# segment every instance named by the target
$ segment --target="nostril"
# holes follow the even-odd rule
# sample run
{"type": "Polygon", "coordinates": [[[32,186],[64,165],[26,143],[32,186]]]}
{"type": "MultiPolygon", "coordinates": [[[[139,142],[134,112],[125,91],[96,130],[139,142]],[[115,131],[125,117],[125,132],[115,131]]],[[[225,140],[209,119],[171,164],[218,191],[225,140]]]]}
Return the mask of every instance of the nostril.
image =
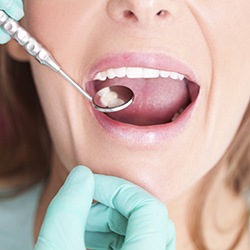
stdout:
{"type": "Polygon", "coordinates": [[[161,17],[166,17],[167,15],[167,11],[165,10],[161,10],[155,14],[158,16],[161,17]]]}
{"type": "Polygon", "coordinates": [[[135,14],[131,11],[129,10],[125,10],[123,13],[124,18],[132,20],[137,21],[138,19],[135,14]]]}

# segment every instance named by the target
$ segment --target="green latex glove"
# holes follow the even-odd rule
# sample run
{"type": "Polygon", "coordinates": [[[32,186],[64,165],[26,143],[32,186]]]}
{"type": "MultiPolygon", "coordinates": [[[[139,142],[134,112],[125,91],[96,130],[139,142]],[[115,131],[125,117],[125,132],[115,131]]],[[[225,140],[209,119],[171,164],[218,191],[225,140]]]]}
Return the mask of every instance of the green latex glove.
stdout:
{"type": "MultiPolygon", "coordinates": [[[[17,21],[21,19],[22,18],[24,14],[23,9],[23,5],[22,0],[0,0],[0,10],[2,10],[6,12],[9,16],[17,21]]],[[[2,44],[6,43],[10,40],[10,36],[1,28],[0,29],[0,44],[2,44]]]]}
{"type": "Polygon", "coordinates": [[[65,183],[51,203],[46,214],[36,246],[34,250],[81,250],[90,249],[95,250],[100,249],[104,250],[111,249],[136,250],[175,250],[175,231],[173,223],[168,218],[168,214],[164,205],[151,195],[139,187],[129,182],[119,178],[101,175],[93,175],[89,169],[80,166],[75,168],[70,174],[65,183]],[[92,199],[99,201],[92,205],[92,199]]]}

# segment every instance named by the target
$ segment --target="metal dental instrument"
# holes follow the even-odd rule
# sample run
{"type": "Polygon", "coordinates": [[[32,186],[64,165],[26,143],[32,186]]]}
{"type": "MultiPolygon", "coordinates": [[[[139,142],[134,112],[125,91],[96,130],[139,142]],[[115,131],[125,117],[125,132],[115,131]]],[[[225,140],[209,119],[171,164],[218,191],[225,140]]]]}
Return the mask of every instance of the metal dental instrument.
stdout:
{"type": "Polygon", "coordinates": [[[37,61],[53,70],[60,75],[67,81],[77,89],[85,98],[91,102],[96,110],[107,113],[119,111],[124,109],[131,105],[133,101],[134,97],[134,93],[128,88],[124,86],[114,86],[106,87],[101,89],[92,97],[83,89],[71,78],[63,71],[59,65],[52,56],[48,50],[47,50],[39,43],[22,27],[14,20],[0,10],[0,25],[10,36],[12,38],[18,42],[18,44],[25,48],[26,51],[33,57],[37,59],[37,61]]]}

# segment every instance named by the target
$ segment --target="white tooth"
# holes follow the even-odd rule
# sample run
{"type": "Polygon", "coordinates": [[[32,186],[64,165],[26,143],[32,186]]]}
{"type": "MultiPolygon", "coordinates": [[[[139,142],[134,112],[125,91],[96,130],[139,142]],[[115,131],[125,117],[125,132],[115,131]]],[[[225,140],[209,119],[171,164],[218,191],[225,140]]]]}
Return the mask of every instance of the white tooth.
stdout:
{"type": "Polygon", "coordinates": [[[107,75],[106,72],[100,72],[100,79],[98,80],[103,81],[105,81],[107,79],[107,75]]]}
{"type": "Polygon", "coordinates": [[[183,81],[182,80],[184,79],[184,75],[180,74],[179,75],[179,80],[183,81]]]}
{"type": "Polygon", "coordinates": [[[117,99],[111,100],[109,101],[107,106],[111,108],[113,107],[117,107],[123,104],[125,102],[121,99],[119,98],[115,98],[117,99]]]}
{"type": "Polygon", "coordinates": [[[171,121],[175,121],[180,115],[178,111],[177,113],[175,113],[172,119],[171,120],[171,121]]]}
{"type": "Polygon", "coordinates": [[[179,110],[179,114],[182,114],[184,110],[184,108],[182,108],[179,110]]]}
{"type": "Polygon", "coordinates": [[[116,77],[121,78],[122,78],[126,76],[126,67],[124,67],[120,68],[114,69],[114,74],[115,72],[116,77]]]}
{"type": "Polygon", "coordinates": [[[107,72],[107,77],[110,79],[114,79],[115,78],[115,74],[113,69],[108,69],[107,72]]]}
{"type": "Polygon", "coordinates": [[[105,106],[109,106],[109,103],[113,102],[117,99],[118,95],[116,92],[112,91],[107,91],[109,92],[106,92],[102,95],[100,99],[101,103],[105,106]]]}
{"type": "Polygon", "coordinates": [[[168,78],[170,76],[170,72],[166,71],[160,71],[160,76],[164,78],[168,78]]]}
{"type": "Polygon", "coordinates": [[[176,120],[178,117],[179,116],[174,116],[171,120],[172,122],[176,120]]]}
{"type": "Polygon", "coordinates": [[[175,72],[171,72],[170,74],[170,78],[174,79],[175,80],[179,79],[179,74],[175,72]]]}
{"type": "Polygon", "coordinates": [[[146,78],[158,78],[160,75],[160,71],[158,70],[153,69],[143,68],[143,77],[146,78]]]}
{"type": "Polygon", "coordinates": [[[182,108],[177,112],[175,113],[171,121],[175,121],[184,111],[186,109],[182,108]]]}
{"type": "Polygon", "coordinates": [[[142,78],[143,76],[143,70],[142,68],[128,67],[127,70],[127,77],[130,78],[142,78]]]}
{"type": "Polygon", "coordinates": [[[101,73],[100,72],[96,74],[94,78],[94,80],[100,80],[101,76],[101,73]]]}
{"type": "Polygon", "coordinates": [[[100,101],[103,106],[104,107],[108,107],[108,100],[105,99],[107,98],[102,97],[101,96],[100,101]]]}
{"type": "Polygon", "coordinates": [[[105,72],[100,72],[96,74],[94,78],[94,80],[96,80],[105,81],[107,77],[105,72]]]}
{"type": "Polygon", "coordinates": [[[110,88],[108,87],[106,87],[102,89],[97,92],[98,94],[98,96],[102,97],[103,96],[109,92],[110,92],[110,88]]]}

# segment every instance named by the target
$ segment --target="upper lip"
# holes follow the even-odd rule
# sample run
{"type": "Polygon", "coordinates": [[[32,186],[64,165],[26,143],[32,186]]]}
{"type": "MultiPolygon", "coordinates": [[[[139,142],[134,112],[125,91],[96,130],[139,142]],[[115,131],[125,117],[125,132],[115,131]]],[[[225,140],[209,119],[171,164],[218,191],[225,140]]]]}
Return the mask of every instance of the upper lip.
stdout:
{"type": "Polygon", "coordinates": [[[198,84],[197,76],[192,68],[186,63],[182,60],[175,57],[163,54],[145,53],[136,53],[115,53],[109,54],[97,60],[94,64],[90,69],[87,75],[88,81],[92,81],[97,73],[103,71],[107,70],[111,68],[128,67],[135,67],[150,68],[154,69],[170,71],[179,73],[183,75],[190,81],[194,82],[198,84]]]}

